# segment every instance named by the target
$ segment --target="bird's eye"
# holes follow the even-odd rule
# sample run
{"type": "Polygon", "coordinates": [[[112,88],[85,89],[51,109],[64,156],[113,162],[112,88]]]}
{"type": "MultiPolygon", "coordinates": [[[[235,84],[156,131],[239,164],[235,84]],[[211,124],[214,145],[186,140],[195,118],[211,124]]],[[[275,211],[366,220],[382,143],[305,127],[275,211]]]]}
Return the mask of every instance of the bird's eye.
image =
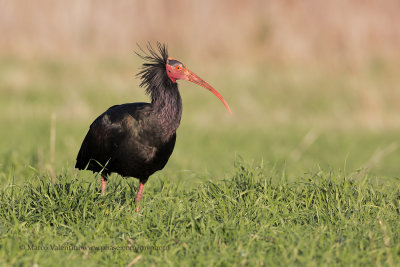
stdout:
{"type": "Polygon", "coordinates": [[[182,68],[180,66],[176,66],[176,70],[180,70],[182,68]]]}

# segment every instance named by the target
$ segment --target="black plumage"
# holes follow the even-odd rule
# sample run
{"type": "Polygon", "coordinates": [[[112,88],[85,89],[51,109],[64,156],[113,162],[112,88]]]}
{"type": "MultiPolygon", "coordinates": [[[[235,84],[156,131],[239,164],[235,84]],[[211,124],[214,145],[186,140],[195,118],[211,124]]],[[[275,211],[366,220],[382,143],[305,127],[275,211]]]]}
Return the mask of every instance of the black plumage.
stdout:
{"type": "Polygon", "coordinates": [[[165,46],[159,44],[160,56],[149,46],[150,55],[141,55],[148,63],[143,64],[143,70],[138,74],[142,80],[141,86],[146,87],[146,93],[150,94],[152,103],[131,103],[113,106],[103,113],[92,123],[79,151],[75,167],[82,170],[86,168],[95,172],[101,172],[105,177],[112,172],[125,176],[135,177],[144,183],[151,174],[165,166],[174,148],[176,136],[176,130],[180,123],[182,107],[181,99],[176,82],[172,83],[165,71],[168,56],[165,46]]]}
{"type": "Polygon", "coordinates": [[[131,103],[113,106],[98,117],[91,125],[78,154],[75,167],[81,170],[85,169],[102,173],[102,190],[104,195],[107,177],[110,173],[114,172],[126,177],[136,177],[141,181],[136,201],[141,199],[144,184],[150,175],[164,167],[168,161],[174,149],[176,138],[176,131],[180,123],[182,111],[182,103],[176,80],[181,79],[189,80],[202,86],[216,94],[230,111],[225,101],[219,93],[196,75],[187,69],[185,65],[179,61],[168,57],[168,53],[165,45],[157,43],[158,53],[148,44],[148,53],[141,49],[140,57],[146,61],[138,75],[142,80],[140,86],[146,88],[146,92],[151,98],[151,103],[131,103]]]}

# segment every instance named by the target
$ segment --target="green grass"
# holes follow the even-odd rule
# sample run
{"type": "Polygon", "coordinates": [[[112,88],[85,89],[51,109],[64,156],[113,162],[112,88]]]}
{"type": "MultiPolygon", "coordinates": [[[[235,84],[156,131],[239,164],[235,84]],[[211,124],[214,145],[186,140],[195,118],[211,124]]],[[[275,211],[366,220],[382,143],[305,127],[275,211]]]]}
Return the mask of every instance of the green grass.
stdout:
{"type": "Polygon", "coordinates": [[[261,166],[237,161],[234,174],[228,179],[218,182],[204,181],[193,190],[185,190],[180,182],[172,182],[166,177],[158,177],[149,181],[141,210],[136,214],[134,199],[137,183],[113,176],[106,197],[100,197],[99,182],[88,181],[70,172],[60,174],[55,183],[39,175],[22,187],[9,183],[0,194],[1,240],[1,264],[27,264],[77,266],[82,264],[94,266],[101,264],[127,265],[139,255],[140,264],[180,264],[188,266],[199,264],[207,266],[232,264],[241,265],[330,265],[392,265],[400,260],[400,234],[398,230],[400,191],[400,186],[372,184],[365,179],[355,180],[338,173],[319,172],[302,176],[295,183],[287,183],[285,176],[273,177],[266,176],[261,166]]]}
{"type": "Polygon", "coordinates": [[[136,213],[134,198],[139,181],[114,175],[110,179],[106,196],[101,197],[99,177],[87,171],[79,172],[73,168],[75,156],[91,121],[109,106],[130,101],[147,101],[142,89],[136,89],[138,82],[134,77],[139,62],[111,59],[96,61],[26,59],[2,57],[0,61],[0,123],[0,265],[78,266],[119,265],[173,265],[192,266],[260,265],[395,266],[400,262],[399,227],[400,187],[398,162],[400,158],[397,84],[400,79],[389,66],[383,65],[378,69],[372,66],[356,70],[342,70],[289,66],[260,66],[242,71],[233,67],[218,71],[191,64],[191,68],[221,92],[231,106],[234,115],[228,116],[220,102],[206,91],[184,82],[180,83],[184,109],[175,150],[165,169],[153,175],[146,184],[140,212],[136,213]],[[51,115],[56,114],[54,155],[50,144],[51,115]]]}

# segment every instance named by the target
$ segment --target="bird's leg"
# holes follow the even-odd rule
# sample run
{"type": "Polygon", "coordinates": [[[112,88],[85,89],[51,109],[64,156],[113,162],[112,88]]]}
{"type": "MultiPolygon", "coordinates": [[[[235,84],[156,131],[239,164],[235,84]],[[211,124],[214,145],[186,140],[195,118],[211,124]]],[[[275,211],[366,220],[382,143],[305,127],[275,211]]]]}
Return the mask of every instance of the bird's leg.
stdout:
{"type": "Polygon", "coordinates": [[[102,196],[104,196],[106,192],[106,188],[107,180],[105,177],[101,176],[101,184],[102,196]]]}
{"type": "Polygon", "coordinates": [[[139,186],[138,192],[137,193],[136,202],[139,202],[142,197],[143,193],[144,184],[141,182],[139,186]]]}
{"type": "Polygon", "coordinates": [[[138,205],[138,204],[142,197],[143,193],[144,184],[146,183],[147,179],[145,180],[140,180],[140,183],[136,198],[137,207],[136,211],[137,213],[140,209],[140,205],[138,205]]]}

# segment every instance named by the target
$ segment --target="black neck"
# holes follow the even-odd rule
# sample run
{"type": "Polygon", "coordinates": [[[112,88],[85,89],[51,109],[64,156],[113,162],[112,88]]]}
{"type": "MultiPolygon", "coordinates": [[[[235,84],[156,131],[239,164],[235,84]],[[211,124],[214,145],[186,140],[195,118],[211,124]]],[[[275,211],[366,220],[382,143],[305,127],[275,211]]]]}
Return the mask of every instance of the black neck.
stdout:
{"type": "Polygon", "coordinates": [[[142,49],[143,55],[138,54],[141,58],[147,61],[147,62],[143,64],[142,70],[137,74],[142,80],[140,86],[146,87],[146,93],[150,95],[151,97],[155,120],[157,125],[156,129],[161,135],[161,139],[169,138],[175,133],[180,123],[182,111],[182,104],[180,95],[178,89],[177,84],[170,79],[166,71],[166,65],[168,61],[168,53],[165,45],[158,43],[157,46],[159,51],[159,55],[150,45],[147,47],[150,52],[146,54],[142,49]]]}
{"type": "Polygon", "coordinates": [[[180,94],[176,83],[169,83],[169,86],[163,86],[156,89],[158,90],[153,90],[151,95],[153,108],[165,136],[168,137],[175,133],[180,123],[182,111],[182,103],[180,94]]]}

